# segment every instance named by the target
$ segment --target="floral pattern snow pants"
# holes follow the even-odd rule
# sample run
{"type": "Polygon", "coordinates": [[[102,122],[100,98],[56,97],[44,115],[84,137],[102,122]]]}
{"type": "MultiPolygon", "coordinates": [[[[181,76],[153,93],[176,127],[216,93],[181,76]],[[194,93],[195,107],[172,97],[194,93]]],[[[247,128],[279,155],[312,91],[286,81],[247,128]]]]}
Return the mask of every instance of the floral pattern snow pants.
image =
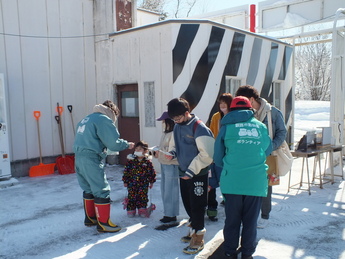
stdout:
{"type": "Polygon", "coordinates": [[[136,157],[132,157],[132,159],[128,159],[127,163],[125,167],[124,172],[122,179],[124,183],[127,187],[128,193],[128,198],[127,211],[143,208],[147,208],[148,198],[148,189],[149,185],[154,183],[155,181],[156,174],[151,161],[147,159],[138,160],[136,157]]]}
{"type": "Polygon", "coordinates": [[[128,200],[127,209],[128,211],[133,210],[134,210],[137,208],[145,208],[147,207],[148,199],[148,185],[143,186],[133,185],[135,186],[130,186],[126,189],[128,189],[128,200]]]}

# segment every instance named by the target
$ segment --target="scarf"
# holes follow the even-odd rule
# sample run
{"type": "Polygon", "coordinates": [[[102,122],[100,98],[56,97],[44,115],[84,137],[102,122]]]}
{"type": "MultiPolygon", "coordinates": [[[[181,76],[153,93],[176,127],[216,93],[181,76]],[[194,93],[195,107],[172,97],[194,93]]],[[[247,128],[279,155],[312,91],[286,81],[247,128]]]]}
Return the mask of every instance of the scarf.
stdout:
{"type": "Polygon", "coordinates": [[[111,119],[112,119],[115,124],[117,118],[113,110],[112,110],[108,107],[102,104],[99,104],[94,106],[93,111],[95,113],[101,113],[107,116],[111,119]]]}
{"type": "Polygon", "coordinates": [[[269,111],[271,110],[271,106],[265,99],[261,98],[259,98],[260,100],[260,107],[255,114],[255,118],[262,122],[266,116],[269,111]]]}

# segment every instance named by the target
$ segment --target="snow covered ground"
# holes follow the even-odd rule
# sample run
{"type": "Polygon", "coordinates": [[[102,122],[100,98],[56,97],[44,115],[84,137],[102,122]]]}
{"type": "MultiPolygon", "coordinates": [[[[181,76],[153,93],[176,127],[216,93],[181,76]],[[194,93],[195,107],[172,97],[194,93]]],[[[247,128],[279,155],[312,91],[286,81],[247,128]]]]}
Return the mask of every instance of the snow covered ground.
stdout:
{"type": "MultiPolygon", "coordinates": [[[[111,197],[113,201],[111,215],[113,222],[121,226],[122,230],[116,234],[107,233],[99,234],[94,227],[84,227],[83,222],[84,216],[81,190],[74,175],[61,175],[57,174],[34,178],[26,177],[0,182],[0,258],[12,259],[81,258],[99,259],[106,258],[208,258],[222,241],[222,229],[225,217],[223,207],[219,205],[219,222],[212,222],[206,219],[205,249],[197,255],[184,255],[182,249],[187,245],[180,242],[180,237],[186,234],[188,228],[184,225],[164,231],[154,230],[163,214],[160,193],[160,174],[150,194],[151,200],[158,207],[149,218],[127,218],[121,203],[126,193],[121,181],[122,173],[122,166],[108,166],[107,175],[112,188],[111,197]]],[[[258,246],[253,258],[258,259],[345,259],[345,195],[344,180],[337,176],[333,185],[327,182],[321,190],[317,184],[312,186],[310,196],[307,191],[294,189],[287,193],[289,177],[281,177],[281,184],[273,189],[273,205],[270,223],[265,229],[258,229],[258,246]]],[[[328,126],[329,112],[329,102],[319,102],[303,101],[296,103],[295,140],[299,140],[305,132],[313,127],[328,126]]],[[[291,183],[299,182],[301,158],[294,161],[291,183]]],[[[188,219],[181,202],[179,220],[188,219]]],[[[340,175],[340,166],[335,166],[335,173],[340,175]]]]}

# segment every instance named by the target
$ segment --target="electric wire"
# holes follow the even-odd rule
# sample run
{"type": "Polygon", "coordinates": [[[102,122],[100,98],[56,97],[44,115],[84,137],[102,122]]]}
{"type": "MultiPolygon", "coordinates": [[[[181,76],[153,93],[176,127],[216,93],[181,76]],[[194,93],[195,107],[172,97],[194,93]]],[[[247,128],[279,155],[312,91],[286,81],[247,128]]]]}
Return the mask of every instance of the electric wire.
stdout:
{"type": "Polygon", "coordinates": [[[85,38],[92,37],[103,36],[107,36],[111,33],[96,34],[88,35],[70,36],[47,36],[29,35],[18,34],[8,33],[0,32],[0,35],[9,36],[19,37],[30,38],[35,38],[52,39],[60,39],[77,38],[85,38]]]}
{"type": "MultiPolygon", "coordinates": [[[[114,32],[109,33],[95,34],[85,35],[81,35],[63,36],[45,36],[31,35],[27,35],[10,33],[0,32],[0,35],[7,36],[21,37],[30,38],[35,38],[52,39],[56,39],[83,38],[93,37],[102,36],[107,36],[114,32]]],[[[308,22],[310,23],[303,24],[303,26],[310,25],[315,23],[320,22],[324,20],[327,20],[335,16],[335,14],[325,17],[319,20],[308,22]]]]}

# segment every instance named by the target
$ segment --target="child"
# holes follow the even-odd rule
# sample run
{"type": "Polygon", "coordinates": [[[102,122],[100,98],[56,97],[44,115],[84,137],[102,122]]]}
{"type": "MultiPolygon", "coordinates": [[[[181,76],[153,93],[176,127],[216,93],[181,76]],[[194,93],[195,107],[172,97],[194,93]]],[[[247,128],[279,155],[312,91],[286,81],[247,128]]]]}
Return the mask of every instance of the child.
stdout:
{"type": "Polygon", "coordinates": [[[139,141],[135,146],[135,150],[134,154],[129,154],[127,157],[127,163],[125,167],[123,177],[124,187],[127,187],[128,191],[128,196],[127,213],[128,217],[134,217],[136,213],[137,207],[139,216],[144,217],[149,217],[151,212],[147,210],[148,196],[148,186],[151,190],[155,181],[156,174],[151,161],[150,162],[151,157],[148,150],[148,144],[143,141],[139,141]]]}

